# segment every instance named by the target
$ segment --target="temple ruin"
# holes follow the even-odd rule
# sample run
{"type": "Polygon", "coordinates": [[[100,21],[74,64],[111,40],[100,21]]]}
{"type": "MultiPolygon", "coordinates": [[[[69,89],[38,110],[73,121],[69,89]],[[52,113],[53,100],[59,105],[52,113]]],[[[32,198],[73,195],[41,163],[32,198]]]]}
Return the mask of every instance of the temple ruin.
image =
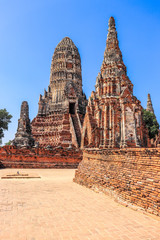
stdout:
{"type": "Polygon", "coordinates": [[[109,26],[104,57],[100,72],[96,80],[95,91],[92,92],[86,110],[82,133],[82,142],[81,144],[82,148],[86,147],[109,148],[113,148],[136,147],[149,146],[149,141],[146,127],[142,118],[142,107],[140,102],[133,94],[133,85],[127,75],[126,67],[123,62],[122,55],[117,37],[117,33],[115,25],[115,21],[112,16],[109,20],[109,26]]]}
{"type": "MultiPolygon", "coordinates": [[[[119,47],[115,25],[115,21],[112,16],[109,20],[109,26],[105,52],[101,70],[96,80],[95,90],[89,99],[83,126],[81,146],[83,149],[83,158],[78,167],[75,173],[74,182],[95,190],[97,192],[102,192],[113,197],[117,201],[125,206],[133,207],[133,209],[144,210],[150,213],[160,216],[159,196],[158,198],[160,177],[159,173],[160,169],[160,151],[158,147],[160,142],[157,135],[156,143],[150,140],[147,128],[143,121],[143,109],[139,100],[133,94],[133,85],[127,75],[126,67],[123,62],[122,58],[122,54],[119,47]]],[[[151,101],[150,95],[148,95],[147,110],[154,113],[153,107],[151,101]]]]}
{"type": "Polygon", "coordinates": [[[50,75],[50,83],[48,87],[48,91],[44,90],[44,96],[40,95],[39,102],[39,107],[37,116],[33,119],[32,124],[32,131],[34,139],[38,142],[41,147],[54,147],[58,146],[65,147],[75,147],[79,148],[81,143],[81,130],[85,113],[87,102],[86,97],[82,90],[81,60],[80,55],[77,48],[73,42],[69,37],[65,37],[57,46],[55,49],[52,59],[50,75]]]}
{"type": "MultiPolygon", "coordinates": [[[[155,138],[149,138],[149,132],[143,120],[144,112],[140,102],[133,94],[133,85],[127,75],[127,70],[122,58],[122,54],[119,45],[115,24],[115,20],[112,16],[109,20],[109,26],[103,62],[95,84],[95,91],[92,92],[88,102],[85,95],[82,90],[81,59],[77,48],[71,39],[66,36],[57,46],[54,52],[51,65],[50,80],[48,91],[44,90],[44,96],[40,95],[38,113],[31,123],[29,117],[29,107],[26,101],[22,102],[20,117],[17,132],[11,146],[5,146],[0,149],[0,168],[78,168],[75,173],[74,182],[85,186],[94,190],[108,194],[124,205],[132,207],[133,209],[144,210],[150,213],[160,216],[159,186],[160,178],[160,130],[155,138]]],[[[147,115],[154,115],[154,111],[150,95],[148,93],[147,110],[147,115]]]]}
{"type": "Polygon", "coordinates": [[[28,103],[27,101],[23,101],[21,106],[20,119],[18,121],[18,125],[17,132],[13,141],[12,142],[13,145],[19,147],[33,147],[34,145],[34,140],[32,136],[31,130],[31,126],[29,116],[29,108],[28,103]]]}

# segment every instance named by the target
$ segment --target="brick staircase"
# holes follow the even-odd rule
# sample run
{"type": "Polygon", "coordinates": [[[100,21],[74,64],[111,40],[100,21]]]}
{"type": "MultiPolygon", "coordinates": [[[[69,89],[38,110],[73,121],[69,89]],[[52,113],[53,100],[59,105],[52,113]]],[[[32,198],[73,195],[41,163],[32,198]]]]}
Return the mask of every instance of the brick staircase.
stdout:
{"type": "Polygon", "coordinates": [[[79,148],[81,144],[81,132],[78,120],[76,114],[71,114],[72,121],[73,123],[76,136],[78,144],[79,148]]]}

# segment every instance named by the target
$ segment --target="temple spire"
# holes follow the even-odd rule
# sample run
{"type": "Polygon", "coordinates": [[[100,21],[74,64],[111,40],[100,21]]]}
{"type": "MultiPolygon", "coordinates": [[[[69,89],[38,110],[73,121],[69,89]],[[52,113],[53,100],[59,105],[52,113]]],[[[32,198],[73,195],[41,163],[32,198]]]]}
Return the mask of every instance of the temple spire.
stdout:
{"type": "Polygon", "coordinates": [[[147,106],[146,110],[152,112],[154,115],[154,111],[151,99],[150,94],[148,94],[147,105],[147,106]]]}
{"type": "Polygon", "coordinates": [[[108,85],[107,86],[107,90],[106,88],[107,94],[113,94],[113,95],[122,93],[126,87],[127,87],[132,94],[133,90],[133,85],[129,79],[127,75],[127,70],[122,58],[122,53],[119,47],[119,43],[117,35],[117,33],[115,25],[115,19],[111,16],[108,23],[108,31],[106,43],[106,47],[105,49],[103,62],[101,68],[101,73],[102,77],[108,85]]]}
{"type": "Polygon", "coordinates": [[[122,58],[122,54],[120,49],[119,46],[119,42],[117,37],[117,33],[115,25],[115,19],[112,17],[110,17],[108,24],[108,33],[106,43],[106,48],[104,54],[104,59],[103,63],[106,64],[110,64],[112,62],[123,62],[122,58]]]}
{"type": "Polygon", "coordinates": [[[115,31],[116,30],[115,25],[115,21],[114,17],[111,16],[108,23],[109,29],[110,31],[111,29],[115,31]]]}

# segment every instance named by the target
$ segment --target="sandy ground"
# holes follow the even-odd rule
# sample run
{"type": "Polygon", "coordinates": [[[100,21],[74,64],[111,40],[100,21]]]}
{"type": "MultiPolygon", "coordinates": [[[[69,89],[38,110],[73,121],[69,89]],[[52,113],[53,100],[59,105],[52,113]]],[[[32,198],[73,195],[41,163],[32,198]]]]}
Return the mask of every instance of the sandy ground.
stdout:
{"type": "Polygon", "coordinates": [[[18,169],[4,169],[0,171],[0,240],[78,240],[97,240],[101,239],[108,240],[138,240],[142,239],[147,240],[160,240],[160,218],[149,216],[144,214],[122,206],[106,195],[94,192],[77,184],[72,182],[75,170],[69,169],[30,169],[18,170],[22,173],[39,175],[41,179],[1,179],[1,176],[8,174],[16,173],[18,169]]]}

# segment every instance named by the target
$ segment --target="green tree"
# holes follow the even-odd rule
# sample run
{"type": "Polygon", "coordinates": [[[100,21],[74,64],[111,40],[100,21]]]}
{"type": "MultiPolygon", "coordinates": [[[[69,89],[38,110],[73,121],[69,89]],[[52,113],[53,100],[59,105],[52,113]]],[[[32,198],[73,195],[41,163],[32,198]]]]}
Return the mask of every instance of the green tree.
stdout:
{"type": "Polygon", "coordinates": [[[8,113],[6,109],[0,109],[0,144],[2,143],[2,139],[4,136],[4,130],[8,130],[8,125],[11,121],[12,115],[8,113]]]}
{"type": "Polygon", "coordinates": [[[148,129],[150,139],[155,138],[155,137],[158,133],[159,125],[157,121],[156,116],[151,112],[144,109],[143,110],[143,119],[148,129]]]}
{"type": "Polygon", "coordinates": [[[11,145],[12,141],[10,140],[6,143],[4,144],[6,145],[11,145]]]}

